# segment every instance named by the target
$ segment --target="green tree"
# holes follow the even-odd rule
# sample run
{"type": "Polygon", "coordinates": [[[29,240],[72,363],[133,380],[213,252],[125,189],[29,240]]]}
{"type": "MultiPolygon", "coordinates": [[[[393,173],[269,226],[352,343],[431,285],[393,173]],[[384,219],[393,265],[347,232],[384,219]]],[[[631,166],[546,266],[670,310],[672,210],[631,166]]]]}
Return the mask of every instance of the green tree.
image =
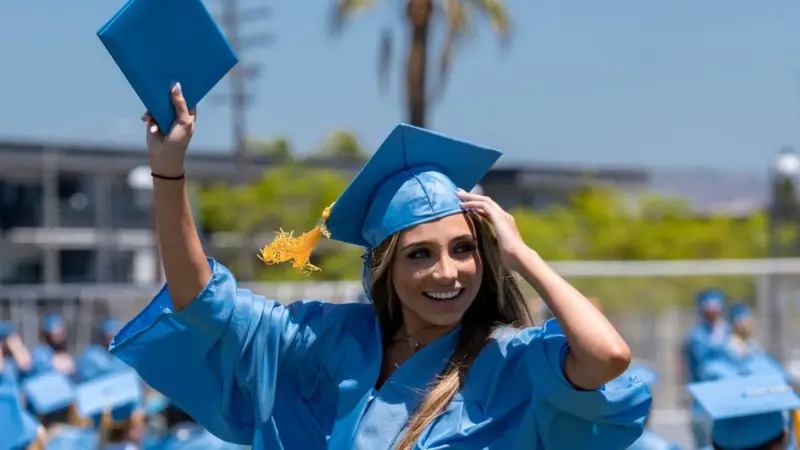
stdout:
{"type": "MultiPolygon", "coordinates": [[[[652,195],[629,197],[608,189],[589,189],[576,193],[567,204],[540,211],[520,210],[513,212],[524,239],[545,258],[551,260],[642,260],[758,258],[765,256],[767,231],[765,214],[758,211],[747,217],[699,216],[683,200],[652,195]]],[[[604,307],[611,309],[636,307],[657,308],[672,304],[691,304],[693,291],[710,285],[720,285],[733,296],[742,297],[753,295],[754,289],[753,280],[748,277],[630,277],[616,276],[579,278],[570,280],[585,293],[602,299],[604,307]]],[[[781,239],[792,240],[791,234],[781,239]]]]}
{"type": "Polygon", "coordinates": [[[362,161],[366,161],[367,157],[367,153],[361,145],[358,139],[354,133],[348,130],[340,129],[331,133],[317,152],[314,153],[313,157],[324,158],[341,158],[362,161]]]}
{"type": "Polygon", "coordinates": [[[681,259],[757,258],[766,255],[766,215],[761,211],[746,217],[701,216],[692,211],[685,201],[648,194],[637,197],[626,197],[610,189],[595,188],[577,192],[566,205],[553,207],[543,211],[514,211],[524,238],[549,259],[645,260],[652,259],[681,259]]]}
{"type": "MultiPolygon", "coordinates": [[[[318,221],[323,210],[335,201],[344,189],[348,181],[343,175],[334,170],[286,165],[267,171],[258,181],[240,187],[218,184],[201,189],[199,193],[199,216],[204,228],[209,231],[230,231],[260,237],[265,245],[271,241],[278,230],[292,230],[299,234],[311,229],[318,221]]],[[[356,279],[360,273],[360,249],[324,239],[314,253],[314,264],[322,268],[322,272],[314,274],[315,279],[356,279]],[[342,260],[352,260],[351,264],[342,264],[342,260]]],[[[259,280],[280,280],[303,279],[307,276],[291,268],[289,264],[266,267],[258,273],[259,280]]],[[[254,259],[258,249],[253,249],[252,254],[254,259]]]]}
{"type": "Polygon", "coordinates": [[[249,154],[272,157],[285,162],[293,161],[293,149],[290,141],[284,137],[279,137],[270,140],[252,139],[246,141],[246,148],[249,154]]]}
{"type": "MultiPolygon", "coordinates": [[[[440,96],[447,77],[451,70],[453,53],[458,45],[473,29],[472,15],[474,10],[487,18],[497,33],[504,38],[508,37],[510,32],[510,23],[507,11],[501,0],[405,0],[405,25],[408,29],[410,39],[405,69],[405,89],[408,120],[413,125],[425,127],[430,97],[428,90],[429,86],[427,78],[431,52],[431,29],[436,19],[446,27],[445,41],[439,53],[439,82],[434,94],[440,96]]],[[[337,0],[334,9],[332,27],[334,31],[339,31],[347,19],[375,4],[375,0],[337,0]]],[[[386,28],[383,33],[379,61],[380,78],[385,78],[390,70],[394,45],[391,32],[386,28]]]]}

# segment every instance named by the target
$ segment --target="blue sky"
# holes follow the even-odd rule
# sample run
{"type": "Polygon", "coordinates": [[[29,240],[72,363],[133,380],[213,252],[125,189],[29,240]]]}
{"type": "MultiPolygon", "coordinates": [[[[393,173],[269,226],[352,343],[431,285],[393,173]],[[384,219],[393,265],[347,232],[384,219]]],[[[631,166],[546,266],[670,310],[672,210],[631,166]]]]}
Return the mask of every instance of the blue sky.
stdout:
{"type": "MultiPolygon", "coordinates": [[[[765,171],[771,155],[782,145],[800,143],[800,3],[789,0],[762,2],[739,0],[604,1],[574,0],[570,2],[514,0],[508,3],[516,28],[511,47],[501,52],[489,28],[482,29],[457,56],[446,96],[432,111],[429,127],[505,150],[505,160],[551,163],[651,166],[701,166],[765,171]]],[[[63,140],[144,146],[139,120],[143,107],[95,35],[95,31],[123,4],[122,0],[47,1],[41,0],[0,0],[0,138],[63,140]]],[[[302,154],[320,144],[331,131],[342,126],[353,129],[367,147],[374,148],[394,124],[405,119],[400,72],[394,70],[390,94],[381,96],[376,79],[377,35],[386,24],[395,24],[396,37],[402,38],[395,0],[384,0],[382,6],[356,19],[338,39],[331,39],[326,28],[330,1],[296,0],[270,3],[275,13],[262,24],[278,36],[274,45],[242,55],[243,59],[263,62],[263,76],[254,85],[257,99],[249,114],[249,131],[255,137],[289,136],[302,154]]],[[[229,110],[208,98],[201,103],[196,149],[225,149],[230,142],[229,110]]],[[[211,11],[219,8],[219,0],[208,0],[211,11]]],[[[214,92],[224,92],[224,81],[214,92]]]]}

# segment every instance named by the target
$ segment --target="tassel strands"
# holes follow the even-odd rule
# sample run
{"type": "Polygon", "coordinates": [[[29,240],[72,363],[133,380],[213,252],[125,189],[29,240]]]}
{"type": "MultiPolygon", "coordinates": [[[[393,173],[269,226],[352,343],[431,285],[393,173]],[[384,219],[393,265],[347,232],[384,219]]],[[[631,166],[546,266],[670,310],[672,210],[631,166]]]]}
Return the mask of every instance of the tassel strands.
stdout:
{"type": "Polygon", "coordinates": [[[318,223],[313,229],[297,237],[293,236],[293,232],[287,232],[280,230],[274,241],[260,250],[258,257],[266,264],[279,264],[285,262],[293,261],[293,268],[307,273],[322,270],[310,262],[311,255],[314,249],[322,237],[330,238],[330,234],[324,225],[329,216],[333,204],[324,210],[318,223]]]}

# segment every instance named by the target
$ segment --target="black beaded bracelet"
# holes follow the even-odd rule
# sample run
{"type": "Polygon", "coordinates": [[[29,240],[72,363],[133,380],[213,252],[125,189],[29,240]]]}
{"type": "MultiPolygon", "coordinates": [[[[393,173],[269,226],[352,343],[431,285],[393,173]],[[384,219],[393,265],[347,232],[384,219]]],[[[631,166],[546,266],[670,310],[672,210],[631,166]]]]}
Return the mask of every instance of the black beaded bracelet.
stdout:
{"type": "Polygon", "coordinates": [[[155,178],[166,180],[180,180],[185,178],[185,172],[178,176],[167,176],[158,174],[151,172],[151,176],[155,178]]]}

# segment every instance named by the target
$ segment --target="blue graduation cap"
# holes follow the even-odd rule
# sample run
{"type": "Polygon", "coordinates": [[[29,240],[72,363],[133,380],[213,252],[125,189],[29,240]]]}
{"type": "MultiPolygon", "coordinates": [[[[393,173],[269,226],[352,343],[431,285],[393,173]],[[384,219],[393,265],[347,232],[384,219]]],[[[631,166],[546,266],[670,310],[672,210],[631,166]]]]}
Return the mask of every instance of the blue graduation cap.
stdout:
{"type": "Polygon", "coordinates": [[[734,323],[746,318],[752,317],[752,312],[751,308],[747,305],[741,302],[738,302],[731,305],[728,309],[727,318],[730,323],[734,323]]]}
{"type": "Polygon", "coordinates": [[[737,377],[710,382],[695,383],[688,386],[689,391],[714,420],[712,439],[721,449],[735,449],[757,447],[779,436],[787,426],[784,412],[800,407],[800,398],[782,377],[773,375],[737,377]]]}
{"type": "Polygon", "coordinates": [[[62,328],[65,326],[65,322],[61,316],[57,314],[48,314],[42,319],[41,324],[41,330],[47,333],[53,332],[60,328],[62,328]]]}
{"type": "Polygon", "coordinates": [[[710,308],[720,309],[723,307],[725,300],[725,295],[723,291],[716,288],[700,290],[696,295],[696,302],[698,309],[702,310],[710,308]]]}
{"type": "Polygon", "coordinates": [[[295,268],[310,270],[318,269],[309,263],[310,253],[321,236],[367,248],[374,248],[391,235],[412,226],[464,211],[457,193],[458,187],[469,192],[490,169],[501,155],[500,151],[483,147],[410,125],[400,124],[393,130],[370,159],[352,180],[336,202],[322,214],[323,223],[310,232],[298,237],[282,231],[274,242],[261,250],[260,258],[270,265],[293,260],[295,268]]]}
{"type": "Polygon", "coordinates": [[[97,35],[164,134],[169,131],[175,119],[175,113],[169,93],[174,83],[179,82],[188,107],[193,108],[224,76],[237,62],[237,57],[213,19],[200,0],[130,0],[98,30],[97,35]]]}
{"type": "Polygon", "coordinates": [[[85,418],[99,419],[106,412],[110,413],[112,421],[118,422],[129,419],[132,413],[142,404],[142,387],[138,376],[134,370],[123,370],[82,383],[76,389],[76,403],[78,415],[85,418]]]}
{"type": "Polygon", "coordinates": [[[626,371],[624,375],[638,379],[650,387],[653,387],[658,381],[658,375],[649,365],[642,363],[632,363],[626,371]]]}
{"type": "Polygon", "coordinates": [[[748,375],[778,375],[789,381],[790,376],[781,364],[767,353],[760,352],[746,358],[742,361],[743,369],[748,375]]]}
{"type": "Polygon", "coordinates": [[[14,328],[15,330],[14,324],[10,321],[0,321],[0,339],[6,338],[7,337],[14,332],[14,328]]]}
{"type": "Polygon", "coordinates": [[[71,426],[60,426],[56,432],[48,437],[47,446],[47,450],[97,450],[101,440],[98,435],[93,429],[87,428],[82,428],[71,426]]]}
{"type": "Polygon", "coordinates": [[[115,334],[119,331],[120,327],[120,323],[116,319],[110,318],[106,318],[99,323],[98,330],[102,335],[111,335],[115,334]]]}
{"type": "Polygon", "coordinates": [[[0,448],[27,448],[30,443],[36,438],[38,423],[30,414],[23,410],[17,389],[10,386],[0,386],[0,425],[0,444],[7,445],[0,448]]]}
{"type": "Polygon", "coordinates": [[[69,379],[62,373],[55,371],[51,371],[26,379],[22,384],[21,389],[26,397],[29,407],[36,415],[45,415],[62,409],[71,405],[75,399],[75,395],[73,387],[69,379]]]}

